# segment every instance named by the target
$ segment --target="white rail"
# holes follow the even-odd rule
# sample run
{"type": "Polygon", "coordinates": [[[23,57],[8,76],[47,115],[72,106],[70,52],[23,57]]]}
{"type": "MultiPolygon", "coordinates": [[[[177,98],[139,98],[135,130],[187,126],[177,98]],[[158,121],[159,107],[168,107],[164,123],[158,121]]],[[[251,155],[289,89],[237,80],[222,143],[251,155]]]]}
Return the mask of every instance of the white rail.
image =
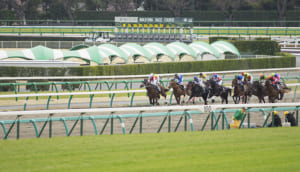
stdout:
{"type": "Polygon", "coordinates": [[[142,90],[137,90],[119,91],[110,91],[86,92],[77,92],[59,93],[41,93],[35,94],[37,93],[31,94],[16,94],[4,95],[0,95],[0,98],[9,98],[22,97],[26,97],[43,96],[60,96],[81,95],[104,94],[112,94],[129,93],[143,93],[147,91],[144,89],[142,90]]]}
{"type": "Polygon", "coordinates": [[[23,111],[16,111],[0,112],[0,116],[21,115],[31,115],[60,114],[81,113],[95,113],[99,112],[103,113],[120,112],[139,112],[150,111],[154,112],[161,111],[182,111],[199,110],[199,111],[208,113],[214,110],[220,109],[241,108],[243,107],[248,108],[266,108],[287,107],[300,107],[300,102],[296,103],[277,103],[255,104],[237,104],[215,105],[204,105],[174,106],[152,107],[133,107],[127,108],[129,107],[115,108],[104,108],[82,109],[75,109],[53,110],[45,110],[23,111]]]}
{"type": "MultiPolygon", "coordinates": [[[[36,79],[34,80],[48,79],[53,80],[66,79],[70,80],[71,79],[126,79],[145,78],[149,76],[150,75],[120,75],[118,76],[63,76],[51,77],[47,76],[43,77],[0,77],[0,80],[31,80],[36,79]]],[[[300,67],[295,67],[297,68],[278,68],[266,69],[246,70],[242,70],[224,71],[206,72],[202,72],[204,73],[210,74],[208,73],[225,74],[237,73],[246,72],[250,72],[248,73],[255,72],[259,72],[284,71],[295,71],[299,70],[300,72],[300,67]]],[[[159,74],[161,77],[174,76],[175,73],[168,73],[166,74],[159,74]]],[[[190,73],[181,73],[184,75],[196,75],[200,73],[198,72],[194,72],[190,73]]]]}

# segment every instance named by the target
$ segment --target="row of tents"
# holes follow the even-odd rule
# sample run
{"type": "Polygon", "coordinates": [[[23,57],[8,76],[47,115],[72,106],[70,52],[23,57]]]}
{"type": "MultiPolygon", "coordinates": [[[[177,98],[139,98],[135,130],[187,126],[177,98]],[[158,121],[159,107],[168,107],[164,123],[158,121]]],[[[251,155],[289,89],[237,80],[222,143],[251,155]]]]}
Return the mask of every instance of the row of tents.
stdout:
{"type": "Polygon", "coordinates": [[[234,45],[228,42],[224,41],[217,41],[211,44],[199,41],[188,44],[180,42],[173,42],[165,45],[157,42],[148,43],[142,46],[138,44],[134,43],[126,43],[118,47],[112,44],[102,44],[98,46],[94,46],[86,47],[81,45],[74,47],[70,50],[66,51],[53,49],[42,46],[38,46],[28,49],[21,50],[15,51],[8,51],[0,50],[0,60],[12,58],[20,58],[28,60],[66,60],[70,58],[75,58],[80,59],[88,63],[92,62],[98,64],[111,64],[115,62],[113,61],[118,61],[118,63],[134,63],[140,60],[144,62],[149,62],[158,61],[164,57],[164,59],[169,59],[166,61],[180,61],[186,56],[191,58],[194,60],[204,60],[204,55],[209,54],[211,59],[217,59],[224,58],[224,53],[230,53],[235,55],[239,57],[240,53],[234,45]],[[82,49],[77,49],[80,47],[82,49]]]}

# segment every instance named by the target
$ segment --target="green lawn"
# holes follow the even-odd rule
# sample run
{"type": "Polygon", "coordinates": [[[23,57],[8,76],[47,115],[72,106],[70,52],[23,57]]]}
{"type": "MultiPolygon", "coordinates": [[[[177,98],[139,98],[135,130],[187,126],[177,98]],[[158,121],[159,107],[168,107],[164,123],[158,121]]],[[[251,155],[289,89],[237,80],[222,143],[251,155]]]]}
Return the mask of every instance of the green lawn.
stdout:
{"type": "Polygon", "coordinates": [[[87,136],[77,137],[63,137],[48,139],[44,138],[38,139],[6,140],[0,140],[0,171],[91,171],[179,171],[267,171],[299,171],[300,167],[299,163],[300,159],[300,128],[272,128],[231,130],[221,131],[189,132],[172,133],[150,134],[116,135],[87,136]]]}

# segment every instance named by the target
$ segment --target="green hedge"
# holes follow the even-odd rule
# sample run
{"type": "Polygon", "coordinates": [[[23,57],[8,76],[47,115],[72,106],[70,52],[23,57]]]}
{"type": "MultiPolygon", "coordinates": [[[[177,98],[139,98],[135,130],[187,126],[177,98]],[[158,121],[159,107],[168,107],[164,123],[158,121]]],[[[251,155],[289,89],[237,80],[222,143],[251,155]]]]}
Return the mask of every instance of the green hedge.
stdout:
{"type": "Polygon", "coordinates": [[[266,55],[274,55],[279,52],[280,52],[280,47],[276,41],[273,41],[268,38],[256,38],[256,40],[237,40],[240,38],[234,37],[210,37],[209,40],[210,43],[220,40],[226,40],[230,42],[238,49],[241,54],[247,54],[266,55]]]}
{"type": "Polygon", "coordinates": [[[91,66],[87,66],[66,68],[47,68],[27,67],[29,68],[21,67],[0,67],[0,76],[2,77],[15,76],[13,77],[32,76],[97,76],[120,75],[134,75],[154,73],[177,73],[175,72],[183,73],[187,72],[214,71],[226,71],[230,70],[253,69],[276,68],[280,68],[295,67],[296,61],[295,56],[286,53],[280,55],[285,55],[284,57],[270,58],[239,59],[214,60],[208,61],[177,62],[159,63],[138,64],[118,65],[91,66]]]}

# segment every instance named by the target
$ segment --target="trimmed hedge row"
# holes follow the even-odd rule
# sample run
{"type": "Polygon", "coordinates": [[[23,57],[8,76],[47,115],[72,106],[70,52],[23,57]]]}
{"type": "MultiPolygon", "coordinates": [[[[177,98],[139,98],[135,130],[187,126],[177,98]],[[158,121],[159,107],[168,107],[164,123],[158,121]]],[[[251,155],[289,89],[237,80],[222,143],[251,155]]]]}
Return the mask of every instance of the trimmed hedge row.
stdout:
{"type": "Polygon", "coordinates": [[[116,65],[92,66],[75,67],[67,68],[48,68],[26,67],[0,67],[0,77],[6,77],[10,76],[13,77],[38,76],[98,76],[121,75],[134,75],[154,73],[177,73],[208,71],[222,71],[248,69],[280,68],[295,67],[296,61],[295,56],[288,54],[281,54],[285,57],[269,58],[238,59],[215,60],[207,61],[177,62],[160,63],[138,64],[116,65]]]}
{"type": "Polygon", "coordinates": [[[268,40],[270,38],[258,38],[255,40],[238,40],[238,38],[226,37],[210,37],[209,40],[210,43],[220,40],[226,40],[230,42],[238,49],[241,54],[247,54],[266,55],[274,55],[279,52],[280,52],[280,47],[276,41],[268,40]]]}

